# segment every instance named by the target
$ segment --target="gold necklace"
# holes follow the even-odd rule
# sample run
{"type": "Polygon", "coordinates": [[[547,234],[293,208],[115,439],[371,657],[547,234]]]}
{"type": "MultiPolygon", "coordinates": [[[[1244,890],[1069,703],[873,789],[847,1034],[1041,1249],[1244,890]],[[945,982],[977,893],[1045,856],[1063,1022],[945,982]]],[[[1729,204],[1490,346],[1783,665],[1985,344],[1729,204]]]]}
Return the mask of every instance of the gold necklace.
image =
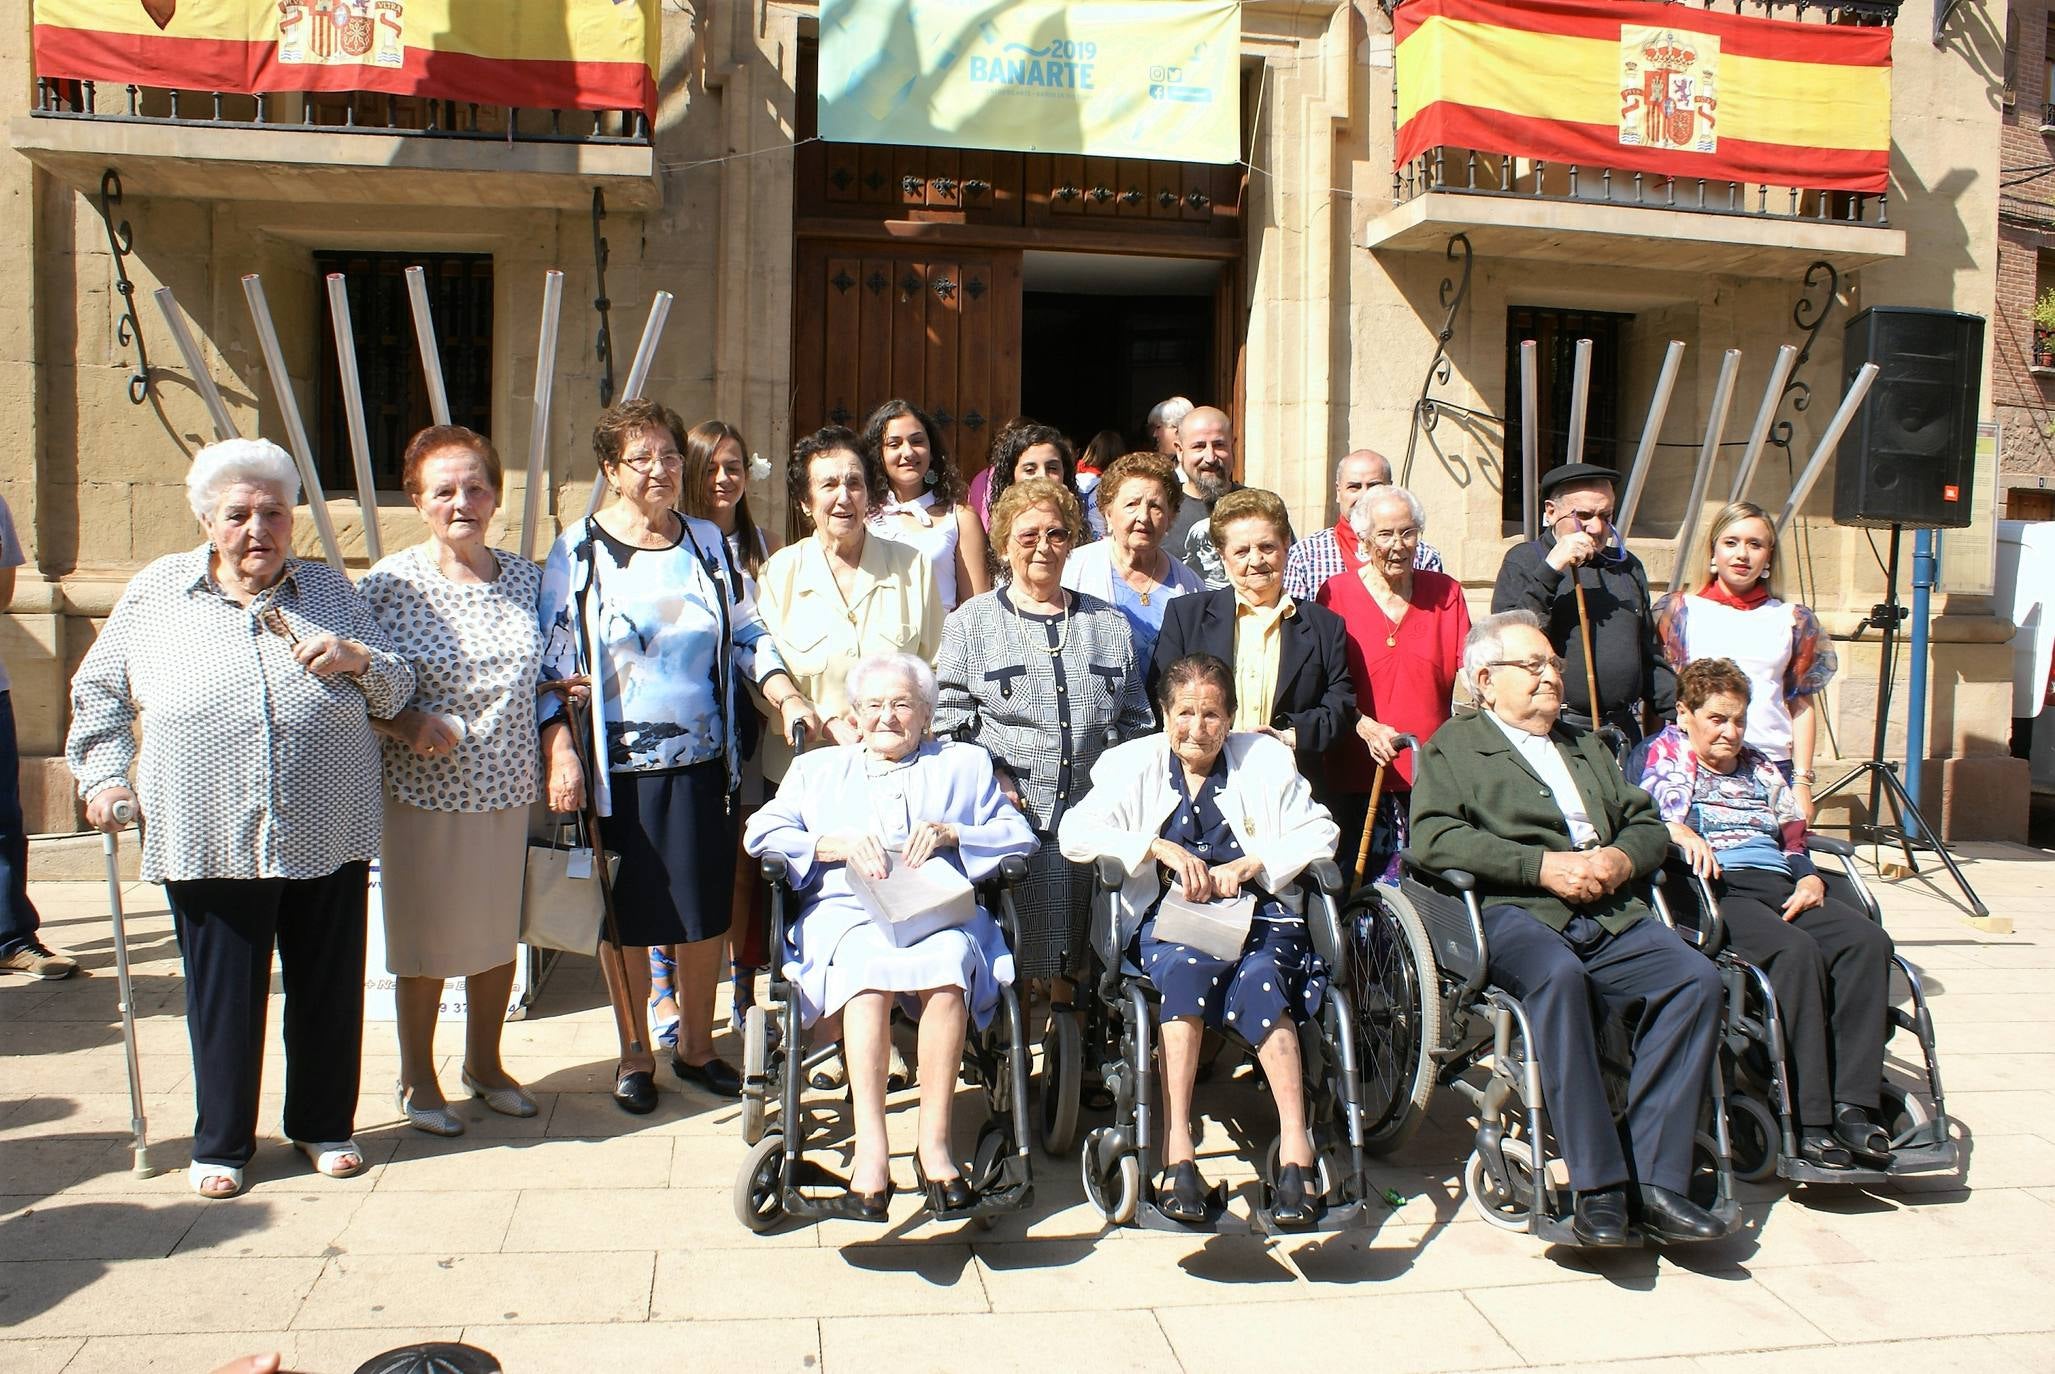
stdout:
{"type": "MultiPolygon", "coordinates": [[[[1151,604],[1151,596],[1161,579],[1156,578],[1153,574],[1143,574],[1149,581],[1149,586],[1144,588],[1136,588],[1129,579],[1136,570],[1131,562],[1128,570],[1121,575],[1124,582],[1139,595],[1141,607],[1148,608],[1151,604]]],[[[1167,558],[1159,549],[1159,556],[1167,558]]]]}

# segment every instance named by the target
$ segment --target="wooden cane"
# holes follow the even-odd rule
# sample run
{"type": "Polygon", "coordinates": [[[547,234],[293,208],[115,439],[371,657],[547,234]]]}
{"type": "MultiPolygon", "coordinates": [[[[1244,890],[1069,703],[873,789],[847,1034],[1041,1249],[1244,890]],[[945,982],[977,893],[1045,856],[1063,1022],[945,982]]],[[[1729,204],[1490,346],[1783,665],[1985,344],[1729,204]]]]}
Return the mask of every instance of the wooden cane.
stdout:
{"type": "Polygon", "coordinates": [[[1376,767],[1357,855],[1355,859],[1352,890],[1360,889],[1364,882],[1364,875],[1371,849],[1378,809],[1385,778],[1387,765],[1380,762],[1376,767]]]}
{"type": "Polygon", "coordinates": [[[1599,729],[1603,723],[1602,710],[1597,683],[1590,622],[1580,567],[1573,569],[1574,598],[1578,617],[1588,695],[1587,701],[1593,730],[1599,729]]]}

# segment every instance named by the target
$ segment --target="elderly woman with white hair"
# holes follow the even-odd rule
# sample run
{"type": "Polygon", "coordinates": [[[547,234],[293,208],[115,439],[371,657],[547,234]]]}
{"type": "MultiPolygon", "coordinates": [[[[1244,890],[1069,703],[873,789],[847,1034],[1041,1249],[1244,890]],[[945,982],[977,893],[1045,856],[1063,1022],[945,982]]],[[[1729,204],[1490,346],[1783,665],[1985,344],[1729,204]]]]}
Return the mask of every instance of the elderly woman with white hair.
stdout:
{"type": "Polygon", "coordinates": [[[205,1199],[235,1196],[254,1151],[273,951],[283,972],[286,1073],[283,1121],[286,1137],[326,1176],[362,1173],[367,1158],[352,1138],[359,1087],[367,875],[381,845],[381,757],[369,722],[398,714],[413,692],[414,675],[343,572],[290,555],[299,479],[290,456],[266,440],[228,440],[201,449],[187,473],[188,500],[208,539],[200,548],[155,559],[131,581],[73,679],[67,759],[94,827],[116,831],[123,802],[145,817],[141,877],[165,885],[184,966],[197,1107],[189,1183],[205,1199]]]}
{"type": "Polygon", "coordinates": [[[1358,853],[1364,825],[1377,826],[1366,876],[1396,876],[1397,854],[1403,847],[1414,760],[1396,749],[1397,736],[1410,735],[1423,743],[1449,719],[1470,619],[1460,583],[1444,573],[1417,569],[1414,562],[1427,522],[1420,500],[1404,487],[1389,485],[1367,491],[1349,514],[1362,560],[1354,575],[1339,574],[1321,586],[1316,601],[1341,615],[1347,633],[1346,656],[1358,713],[1354,731],[1328,759],[1330,799],[1343,837],[1339,852],[1347,862],[1358,853]],[[1366,816],[1376,768],[1389,766],[1379,817],[1366,816]]]}
{"type": "Polygon", "coordinates": [[[924,661],[907,654],[875,654],[859,660],[848,675],[849,720],[860,742],[801,754],[791,766],[777,795],[748,821],[743,843],[750,856],[781,855],[804,909],[778,956],[800,1002],[802,1022],[831,1037],[838,1018],[856,1118],[848,1213],[859,1220],[885,1221],[891,1190],[884,1105],[890,1046],[889,1019],[894,1001],[919,1018],[920,1111],[916,1171],[933,1212],[957,1211],[974,1201],[951,1149],[948,1116],[968,1024],[987,1025],[1014,973],[1013,958],[994,919],[980,908],[968,924],[943,928],[903,947],[874,918],[851,884],[851,870],[879,880],[891,869],[943,862],[974,883],[996,871],[1005,857],[1031,855],[1039,845],[1024,816],[1001,794],[990,755],[975,745],[927,740],[937,701],[936,676],[924,661]]]}

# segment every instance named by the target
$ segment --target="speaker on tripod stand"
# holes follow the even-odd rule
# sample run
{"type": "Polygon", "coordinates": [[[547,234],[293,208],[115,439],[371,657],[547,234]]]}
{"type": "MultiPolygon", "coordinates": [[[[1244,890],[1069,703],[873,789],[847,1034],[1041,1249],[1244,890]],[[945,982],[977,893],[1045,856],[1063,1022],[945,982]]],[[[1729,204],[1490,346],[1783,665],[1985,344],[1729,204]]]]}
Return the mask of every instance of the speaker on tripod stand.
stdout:
{"type": "Polygon", "coordinates": [[[1844,372],[1850,380],[1868,362],[1881,370],[1839,448],[1832,515],[1837,524],[1890,529],[1884,600],[1873,607],[1857,632],[1876,627],[1882,634],[1875,726],[1870,758],[1816,794],[1821,801],[1859,779],[1869,780],[1869,824],[1853,828],[1857,840],[1896,842],[1914,870],[1913,837],[1931,845],[1980,916],[1986,910],[1943,845],[1934,836],[1885,754],[1898,634],[1908,613],[1896,598],[1903,530],[1961,528],[1970,525],[1985,322],[1980,316],[1907,307],[1871,307],[1851,319],[1844,331],[1844,372]],[[1880,804],[1889,796],[1896,823],[1882,825],[1880,804]]]}

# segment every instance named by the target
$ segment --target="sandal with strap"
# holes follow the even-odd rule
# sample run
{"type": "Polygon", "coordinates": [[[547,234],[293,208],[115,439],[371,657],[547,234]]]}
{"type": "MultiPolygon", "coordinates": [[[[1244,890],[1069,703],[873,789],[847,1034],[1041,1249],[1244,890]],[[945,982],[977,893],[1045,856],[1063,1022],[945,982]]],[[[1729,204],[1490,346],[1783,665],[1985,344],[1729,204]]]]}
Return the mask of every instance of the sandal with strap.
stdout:
{"type": "Polygon", "coordinates": [[[359,1145],[353,1139],[336,1142],[292,1142],[294,1148],[307,1157],[317,1172],[330,1178],[345,1179],[362,1174],[368,1167],[368,1163],[359,1145]],[[354,1160],[354,1164],[345,1164],[344,1160],[354,1160]]]}
{"type": "Polygon", "coordinates": [[[206,1200],[226,1200],[240,1195],[244,1190],[244,1172],[242,1168],[192,1161],[188,1167],[188,1183],[197,1195],[206,1200]],[[206,1185],[216,1180],[224,1180],[233,1186],[227,1191],[210,1191],[206,1185]]]}

